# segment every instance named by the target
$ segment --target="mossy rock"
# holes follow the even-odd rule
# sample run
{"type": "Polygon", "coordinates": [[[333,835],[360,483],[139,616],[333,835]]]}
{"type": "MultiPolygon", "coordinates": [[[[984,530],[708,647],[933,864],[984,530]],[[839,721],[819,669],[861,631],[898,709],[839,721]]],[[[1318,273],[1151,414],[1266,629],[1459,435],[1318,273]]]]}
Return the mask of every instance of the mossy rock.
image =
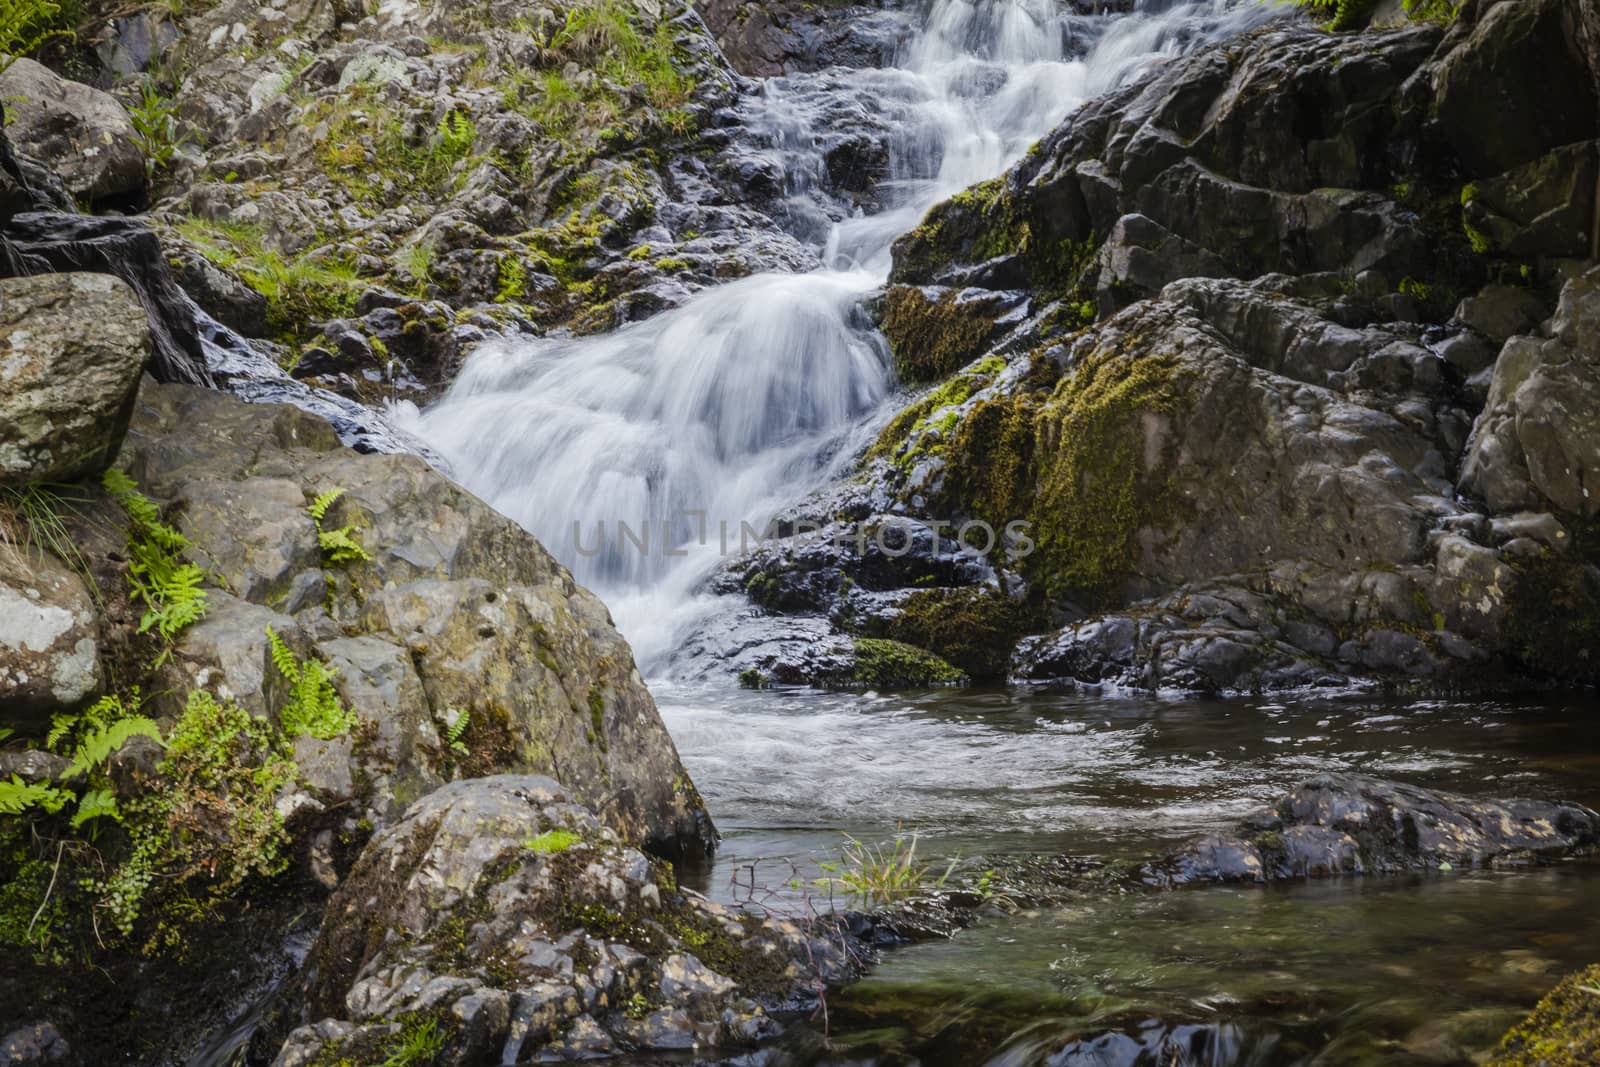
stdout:
{"type": "Polygon", "coordinates": [[[1033,500],[1037,400],[1028,394],[1010,396],[979,399],[952,431],[946,451],[949,472],[939,502],[949,509],[985,522],[998,531],[1014,520],[1027,519],[1033,500]]]}
{"type": "Polygon", "coordinates": [[[1108,601],[1138,562],[1140,530],[1172,511],[1175,498],[1166,461],[1165,427],[1187,404],[1178,358],[1168,355],[1129,356],[1112,347],[1087,354],[1039,413],[1035,446],[1040,460],[1039,487],[1033,517],[1039,550],[1028,563],[1051,595],[1097,603],[1108,601]]]}
{"type": "Polygon", "coordinates": [[[964,673],[932,652],[899,641],[874,638],[858,638],[853,641],[855,658],[849,673],[820,678],[818,683],[833,688],[905,689],[964,684],[968,679],[964,673]]]}
{"type": "Polygon", "coordinates": [[[1565,979],[1550,992],[1522,1022],[1505,1035],[1489,1061],[1490,1067],[1587,1067],[1600,1062],[1600,965],[1594,965],[1565,979]]]}
{"type": "Polygon", "coordinates": [[[1027,607],[994,590],[985,588],[955,588],[916,591],[902,603],[899,614],[885,627],[884,636],[930,650],[977,681],[1004,678],[1016,639],[1028,631],[1034,615],[1027,607]]]}
{"type": "Polygon", "coordinates": [[[881,327],[893,354],[896,369],[901,379],[908,382],[930,382],[944,378],[979,354],[996,327],[991,306],[985,302],[962,300],[957,292],[945,289],[932,298],[924,290],[910,286],[894,286],[885,296],[881,327]]]}

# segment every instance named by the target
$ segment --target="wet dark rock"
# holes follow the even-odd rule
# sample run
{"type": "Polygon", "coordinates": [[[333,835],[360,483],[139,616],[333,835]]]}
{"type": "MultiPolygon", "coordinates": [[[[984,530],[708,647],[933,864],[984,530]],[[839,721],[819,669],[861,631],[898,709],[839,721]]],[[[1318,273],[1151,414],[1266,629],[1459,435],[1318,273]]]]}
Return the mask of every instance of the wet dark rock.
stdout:
{"type": "Polygon", "coordinates": [[[1305,781],[1272,806],[1247,817],[1234,832],[1200,836],[1165,859],[1142,869],[1141,878],[1154,885],[1180,885],[1214,882],[1256,882],[1349,874],[1382,874],[1523,863],[1567,854],[1593,845],[1600,836],[1600,815],[1582,806],[1537,800],[1480,800],[1405,784],[1343,774],[1326,774],[1305,781]]]}
{"type": "Polygon", "coordinates": [[[1443,59],[1434,77],[1438,124],[1454,149],[1478,174],[1495,174],[1514,168],[1558,147],[1593,137],[1596,126],[1596,98],[1586,87],[1593,85],[1579,43],[1576,8],[1559,0],[1528,0],[1515,4],[1486,4],[1463,42],[1443,59]]]}
{"type": "Polygon", "coordinates": [[[72,1048],[51,1022],[40,1022],[14,1030],[0,1038],[0,1067],[28,1067],[35,1064],[57,1063],[68,1059],[72,1054],[72,1048]]]}
{"type": "Polygon", "coordinates": [[[172,277],[159,239],[142,221],[126,218],[31,212],[13,216],[4,234],[17,273],[86,272],[113,274],[131,287],[146,311],[154,350],[149,370],[158,381],[209,384],[214,382],[203,356],[193,305],[172,277]]]}
{"type": "Polygon", "coordinates": [[[874,67],[883,65],[907,28],[907,20],[873,5],[840,6],[803,3],[792,0],[700,0],[696,7],[733,67],[746,76],[762,77],[816,70],[831,66],[874,67]]]}

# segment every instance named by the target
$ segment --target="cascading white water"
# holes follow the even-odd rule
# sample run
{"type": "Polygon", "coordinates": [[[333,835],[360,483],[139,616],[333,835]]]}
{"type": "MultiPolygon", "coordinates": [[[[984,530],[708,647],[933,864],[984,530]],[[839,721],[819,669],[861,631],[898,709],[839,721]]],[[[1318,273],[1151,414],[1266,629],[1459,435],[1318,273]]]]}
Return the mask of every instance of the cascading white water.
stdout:
{"type": "MultiPolygon", "coordinates": [[[[407,423],[447,459],[462,482],[534,533],[585,582],[603,594],[646,671],[673,650],[685,628],[716,605],[692,592],[725,550],[737,549],[742,522],[759,530],[773,511],[839,476],[894,389],[884,344],[866,320],[860,302],[888,276],[890,243],[942,198],[999,173],[1083,101],[1122,82],[1149,64],[1273,17],[1277,9],[1253,0],[1141,5],[1129,14],[1088,17],[1069,14],[1054,0],[934,0],[896,67],[849,73],[854,91],[874,95],[908,118],[891,142],[889,177],[879,191],[884,210],[834,224],[822,253],[829,266],[809,274],[760,274],[700,293],[676,309],[602,337],[485,346],[474,354],[445,399],[407,423]]],[[[821,155],[806,152],[803,110],[794,106],[795,77],[767,82],[750,121],[786,152],[793,188],[814,186],[821,155]]]]}

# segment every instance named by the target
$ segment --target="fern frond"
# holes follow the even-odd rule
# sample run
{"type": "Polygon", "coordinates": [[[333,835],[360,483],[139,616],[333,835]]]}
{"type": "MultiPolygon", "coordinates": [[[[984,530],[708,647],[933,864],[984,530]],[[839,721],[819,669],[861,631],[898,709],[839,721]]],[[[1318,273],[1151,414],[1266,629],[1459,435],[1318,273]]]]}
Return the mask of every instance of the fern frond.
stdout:
{"type": "Polygon", "coordinates": [[[356,538],[354,526],[346,526],[335,530],[319,531],[319,545],[327,562],[339,564],[357,561],[367,561],[372,558],[356,538]]]}
{"type": "Polygon", "coordinates": [[[63,774],[62,778],[73,778],[85,773],[104,762],[130,739],[137,736],[147,736],[161,744],[160,726],[152,719],[142,716],[131,716],[94,731],[79,744],[70,765],[63,774]]]}
{"type": "Polygon", "coordinates": [[[10,781],[0,780],[0,815],[19,815],[36,806],[48,813],[58,812],[74,796],[70,791],[46,785],[25,783],[19,775],[13,775],[10,781]]]}
{"type": "Polygon", "coordinates": [[[342,487],[335,487],[319,495],[308,505],[306,510],[319,528],[328,510],[332,504],[348,491],[342,487]]]}
{"type": "Polygon", "coordinates": [[[58,745],[80,721],[80,715],[64,713],[59,713],[52,716],[50,729],[47,734],[45,741],[45,749],[52,751],[58,751],[58,745]]]}
{"type": "Polygon", "coordinates": [[[450,749],[460,755],[469,755],[470,751],[462,739],[468,729],[471,717],[469,709],[449,709],[455,713],[455,719],[447,724],[445,736],[445,742],[450,749]]]}
{"type": "Polygon", "coordinates": [[[299,662],[293,653],[270,626],[266,628],[272,662],[281,674],[293,685],[298,684],[302,678],[299,662]]]}
{"type": "Polygon", "coordinates": [[[87,792],[79,799],[77,808],[71,820],[71,825],[75,828],[92,819],[100,817],[110,817],[121,822],[121,812],[114,795],[110,789],[95,789],[87,792]]]}

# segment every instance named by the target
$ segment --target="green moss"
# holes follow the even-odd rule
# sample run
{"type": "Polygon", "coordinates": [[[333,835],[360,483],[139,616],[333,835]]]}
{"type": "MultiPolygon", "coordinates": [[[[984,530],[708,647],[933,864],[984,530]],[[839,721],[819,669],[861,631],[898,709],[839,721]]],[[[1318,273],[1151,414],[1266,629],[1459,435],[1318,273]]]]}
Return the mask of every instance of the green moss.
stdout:
{"type": "Polygon", "coordinates": [[[855,661],[848,674],[838,677],[820,679],[824,684],[845,688],[870,688],[891,689],[963,684],[967,679],[964,673],[929,651],[894,640],[871,638],[855,638],[854,643],[855,661]]]}
{"type": "Polygon", "coordinates": [[[577,833],[567,830],[552,830],[544,832],[525,841],[523,846],[531,851],[539,853],[561,853],[583,841],[582,837],[577,833]]]}
{"type": "Polygon", "coordinates": [[[946,450],[948,466],[941,502],[947,510],[987,522],[998,532],[1009,522],[1027,517],[1032,505],[1036,402],[1028,393],[978,400],[954,429],[946,450]]]}
{"type": "Polygon", "coordinates": [[[920,590],[908,596],[882,633],[887,638],[930,650],[977,681],[1005,677],[1012,649],[1018,637],[1027,632],[1035,621],[1032,611],[998,592],[982,588],[920,590]]]}
{"type": "Polygon", "coordinates": [[[1131,358],[1114,348],[1098,350],[1081,360],[1039,412],[1035,446],[1040,465],[1038,493],[1032,518],[1038,549],[1027,564],[1051,596],[1097,603],[1109,600],[1137,562],[1140,529],[1169,518],[1176,497],[1162,468],[1164,456],[1152,453],[1161,421],[1179,414],[1187,405],[1176,358],[1160,354],[1131,358]]]}
{"type": "Polygon", "coordinates": [[[987,386],[1007,365],[1001,357],[991,355],[979,361],[965,371],[951,378],[901,411],[881,430],[877,439],[864,455],[864,460],[891,459],[904,470],[908,470],[923,456],[940,448],[956,425],[959,418],[948,409],[964,403],[975,393],[987,386]],[[915,446],[909,450],[904,447],[911,438],[918,438],[915,446]],[[944,436],[932,437],[927,434],[928,430],[943,431],[944,436]]]}
{"type": "Polygon", "coordinates": [[[769,684],[765,675],[759,670],[755,668],[750,668],[739,673],[738,678],[739,685],[744,689],[759,690],[767,688],[769,684]]]}
{"type": "Polygon", "coordinates": [[[1529,1016],[1505,1035],[1489,1060],[1490,1067],[1587,1067],[1600,1062],[1600,964],[1565,978],[1541,1001],[1529,1016]]]}
{"type": "Polygon", "coordinates": [[[930,300],[920,289],[910,286],[894,286],[886,293],[881,328],[890,346],[900,378],[908,382],[928,382],[944,378],[977,355],[994,329],[994,316],[977,302],[962,302],[955,291],[944,292],[937,300],[930,300]]]}

